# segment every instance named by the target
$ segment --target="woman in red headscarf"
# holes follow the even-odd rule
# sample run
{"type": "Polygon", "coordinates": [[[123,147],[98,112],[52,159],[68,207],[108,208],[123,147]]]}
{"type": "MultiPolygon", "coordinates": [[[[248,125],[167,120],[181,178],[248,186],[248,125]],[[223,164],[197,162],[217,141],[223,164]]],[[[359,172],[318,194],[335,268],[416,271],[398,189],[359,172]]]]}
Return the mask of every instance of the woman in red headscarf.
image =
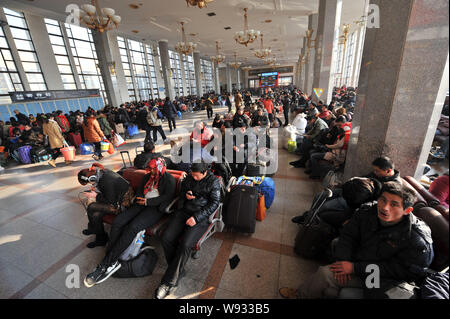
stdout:
{"type": "Polygon", "coordinates": [[[135,203],[127,210],[117,216],[111,225],[110,242],[106,255],[101,262],[93,272],[87,275],[84,281],[86,287],[91,287],[105,280],[121,267],[119,258],[132,242],[138,233],[156,224],[163,216],[167,207],[175,197],[176,193],[176,180],[170,173],[166,172],[166,165],[164,159],[160,157],[151,160],[146,168],[147,174],[144,176],[140,186],[137,190],[135,203]]]}

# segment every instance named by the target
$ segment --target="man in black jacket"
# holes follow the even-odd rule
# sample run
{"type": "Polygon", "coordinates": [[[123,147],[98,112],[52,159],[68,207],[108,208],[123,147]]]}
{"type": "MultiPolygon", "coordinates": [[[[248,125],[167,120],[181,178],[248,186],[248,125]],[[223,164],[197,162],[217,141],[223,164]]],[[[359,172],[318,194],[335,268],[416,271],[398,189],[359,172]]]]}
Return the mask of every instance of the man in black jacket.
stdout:
{"type": "Polygon", "coordinates": [[[15,109],[14,112],[19,123],[23,125],[30,125],[30,121],[28,117],[22,113],[19,112],[19,110],[15,109]]]}
{"type": "Polygon", "coordinates": [[[147,168],[148,173],[144,177],[139,188],[136,193],[136,199],[135,204],[115,218],[111,226],[110,239],[106,255],[93,272],[87,275],[84,282],[87,288],[104,281],[120,268],[119,258],[121,255],[133,241],[137,234],[141,231],[156,224],[163,216],[167,207],[175,197],[176,189],[176,180],[170,173],[166,172],[165,162],[161,157],[150,161],[147,168]]]}
{"type": "Polygon", "coordinates": [[[180,209],[174,213],[161,239],[168,267],[161,281],[160,286],[155,290],[155,299],[164,299],[177,285],[184,272],[185,266],[191,255],[192,249],[208,228],[210,215],[214,213],[219,206],[221,198],[220,185],[219,181],[208,168],[208,164],[204,163],[194,163],[191,167],[191,172],[182,183],[179,198],[179,205],[180,209]]]}
{"type": "Polygon", "coordinates": [[[376,179],[382,183],[393,181],[401,182],[400,172],[396,170],[393,161],[389,158],[385,156],[382,156],[375,159],[372,163],[373,171],[365,177],[372,178],[376,179]]]}
{"type": "Polygon", "coordinates": [[[120,207],[120,204],[125,195],[129,190],[130,186],[128,182],[120,175],[110,170],[105,169],[101,164],[95,163],[90,168],[81,170],[78,174],[78,182],[82,185],[92,184],[91,192],[86,192],[86,196],[96,201],[87,206],[87,215],[89,220],[88,227],[82,233],[87,236],[95,234],[96,238],[94,242],[88,243],[87,247],[92,248],[99,246],[105,246],[108,241],[108,236],[104,229],[103,222],[103,216],[106,214],[117,213],[120,207]]]}
{"type": "Polygon", "coordinates": [[[173,103],[171,102],[169,97],[166,97],[165,102],[162,109],[163,115],[167,118],[170,132],[172,132],[172,126],[173,124],[173,129],[176,129],[176,125],[175,118],[177,114],[177,110],[173,103]]]}
{"type": "Polygon", "coordinates": [[[330,265],[320,267],[316,273],[301,284],[297,291],[287,288],[279,289],[283,297],[291,297],[295,295],[299,298],[307,298],[338,297],[342,288],[358,288],[359,294],[351,297],[363,298],[389,298],[396,287],[423,279],[434,256],[432,245],[431,230],[425,223],[412,214],[415,197],[413,191],[397,182],[387,182],[383,187],[377,203],[360,209],[343,228],[339,237],[333,247],[333,255],[336,262],[330,265]]]}

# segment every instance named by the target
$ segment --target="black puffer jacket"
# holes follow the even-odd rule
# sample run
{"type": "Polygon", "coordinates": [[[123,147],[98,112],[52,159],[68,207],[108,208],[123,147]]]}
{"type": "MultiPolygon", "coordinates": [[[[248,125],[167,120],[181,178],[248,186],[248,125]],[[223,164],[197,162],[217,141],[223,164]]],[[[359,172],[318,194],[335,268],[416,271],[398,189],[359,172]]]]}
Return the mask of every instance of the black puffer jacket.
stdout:
{"type": "Polygon", "coordinates": [[[97,189],[101,192],[96,196],[96,201],[102,203],[114,205],[117,208],[122,201],[123,197],[129,188],[129,182],[117,173],[112,171],[108,169],[104,169],[100,178],[97,185],[97,189]]]}
{"type": "Polygon", "coordinates": [[[369,264],[379,265],[381,278],[392,279],[399,281],[415,281],[426,276],[426,270],[431,263],[434,256],[432,245],[431,230],[426,224],[411,213],[403,218],[401,222],[392,226],[384,227],[379,223],[376,204],[364,206],[358,210],[342,230],[335,247],[334,253],[336,260],[354,262],[354,273],[363,279],[367,275],[366,268],[369,264]]]}
{"type": "Polygon", "coordinates": [[[221,194],[221,188],[219,180],[209,170],[207,174],[201,181],[195,181],[191,175],[188,175],[182,183],[179,198],[180,196],[180,203],[185,211],[195,218],[196,222],[200,223],[208,220],[209,216],[214,213],[220,204],[221,194]],[[186,200],[186,192],[190,190],[196,198],[192,200],[186,200]]]}

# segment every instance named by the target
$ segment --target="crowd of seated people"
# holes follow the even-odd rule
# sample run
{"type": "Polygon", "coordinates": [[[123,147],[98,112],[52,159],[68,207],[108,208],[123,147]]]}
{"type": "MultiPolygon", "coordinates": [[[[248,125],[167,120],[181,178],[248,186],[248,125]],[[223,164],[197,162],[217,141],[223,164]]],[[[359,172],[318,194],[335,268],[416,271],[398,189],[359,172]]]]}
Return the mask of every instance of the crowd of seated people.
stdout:
{"type": "MultiPolygon", "coordinates": [[[[196,96],[176,97],[174,101],[158,99],[125,103],[118,107],[106,106],[101,110],[96,111],[90,107],[84,112],[80,111],[71,111],[65,114],[60,110],[50,113],[31,114],[28,116],[14,109],[15,116],[6,122],[0,121],[0,145],[1,149],[0,162],[0,167],[6,167],[9,159],[20,163],[20,157],[17,150],[21,147],[27,145],[31,146],[30,155],[32,161],[38,162],[47,159],[49,165],[56,167],[55,161],[61,154],[60,150],[65,144],[77,146],[71,138],[71,134],[80,135],[82,142],[91,143],[95,146],[94,159],[103,160],[100,144],[103,141],[110,141],[114,133],[121,134],[125,139],[129,138],[128,126],[137,125],[139,129],[147,131],[146,142],[152,139],[157,142],[158,132],[167,143],[166,135],[162,126],[162,121],[167,121],[170,132],[176,128],[176,118],[179,112],[191,112],[205,109],[208,99],[215,104],[219,104],[217,96],[212,92],[200,97],[196,96]],[[154,114],[154,123],[150,119],[152,114],[154,114]],[[47,127],[45,133],[43,127],[47,127]]],[[[70,164],[70,160],[65,163],[70,164]]]]}

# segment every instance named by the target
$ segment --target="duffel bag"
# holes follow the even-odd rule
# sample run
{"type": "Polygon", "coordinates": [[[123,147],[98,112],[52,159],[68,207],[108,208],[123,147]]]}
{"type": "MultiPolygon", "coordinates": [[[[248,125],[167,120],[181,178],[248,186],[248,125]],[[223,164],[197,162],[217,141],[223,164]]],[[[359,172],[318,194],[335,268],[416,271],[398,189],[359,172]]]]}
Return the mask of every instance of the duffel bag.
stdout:
{"type": "Polygon", "coordinates": [[[112,276],[116,278],[131,278],[148,276],[152,274],[156,266],[158,258],[156,253],[152,247],[148,246],[143,248],[142,248],[137,256],[127,261],[121,261],[121,267],[112,276]]]}

